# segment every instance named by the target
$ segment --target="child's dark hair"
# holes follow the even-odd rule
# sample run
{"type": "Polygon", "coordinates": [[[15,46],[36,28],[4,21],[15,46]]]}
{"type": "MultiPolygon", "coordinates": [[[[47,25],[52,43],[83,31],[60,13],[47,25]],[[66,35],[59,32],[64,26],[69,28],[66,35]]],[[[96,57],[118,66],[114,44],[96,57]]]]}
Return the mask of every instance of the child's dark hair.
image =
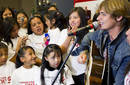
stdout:
{"type": "Polygon", "coordinates": [[[25,63],[21,62],[20,57],[24,57],[25,53],[28,49],[32,49],[34,53],[35,53],[34,49],[30,46],[25,46],[21,48],[20,49],[18,52],[16,59],[16,68],[18,68],[24,64],[25,63]]]}
{"type": "Polygon", "coordinates": [[[54,26],[59,28],[60,32],[61,31],[66,28],[67,28],[67,23],[65,18],[63,14],[63,13],[60,12],[56,10],[49,10],[51,11],[47,11],[49,12],[45,14],[45,18],[46,16],[48,20],[49,19],[51,23],[52,19],[55,19],[55,23],[54,26]]]}
{"type": "Polygon", "coordinates": [[[41,17],[39,16],[34,16],[30,17],[30,18],[28,22],[28,34],[32,34],[33,33],[31,29],[31,20],[35,18],[39,18],[43,24],[44,25],[44,29],[43,33],[46,32],[46,27],[45,23],[41,17]]]}
{"type": "Polygon", "coordinates": [[[15,23],[18,27],[19,29],[19,26],[15,18],[9,17],[10,18],[5,18],[7,19],[3,21],[3,27],[2,31],[0,31],[1,34],[3,34],[3,41],[5,41],[8,45],[11,44],[13,48],[13,44],[11,40],[11,31],[13,30],[15,23]]]}
{"type": "MultiPolygon", "coordinates": [[[[49,66],[49,62],[45,60],[45,56],[46,58],[51,52],[55,52],[56,53],[60,56],[61,56],[61,62],[59,66],[58,65],[58,70],[60,68],[63,62],[62,55],[62,51],[60,47],[58,45],[54,44],[51,44],[47,46],[44,50],[42,60],[41,73],[41,75],[42,85],[45,85],[44,72],[45,68],[50,68],[54,70],[55,69],[49,66]]],[[[63,76],[63,72],[64,72],[62,69],[61,74],[61,78],[63,76]]],[[[62,80],[61,79],[61,81],[62,81],[62,80]]]]}
{"type": "Polygon", "coordinates": [[[0,43],[0,49],[4,49],[3,48],[8,50],[8,46],[5,44],[1,42],[0,43]]]}

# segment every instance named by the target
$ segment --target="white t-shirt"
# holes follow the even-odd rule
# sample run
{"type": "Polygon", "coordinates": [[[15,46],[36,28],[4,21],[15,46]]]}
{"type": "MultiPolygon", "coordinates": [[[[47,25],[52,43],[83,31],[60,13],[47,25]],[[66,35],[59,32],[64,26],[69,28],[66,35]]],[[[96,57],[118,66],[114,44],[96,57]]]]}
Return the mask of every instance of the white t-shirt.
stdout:
{"type": "MultiPolygon", "coordinates": [[[[86,72],[86,68],[87,64],[86,63],[84,64],[80,64],[78,61],[78,56],[69,56],[69,58],[67,62],[68,67],[69,66],[72,73],[72,75],[73,75],[77,76],[86,72]]],[[[66,39],[68,35],[67,36],[67,32],[68,34],[67,29],[65,29],[61,31],[61,33],[60,37],[61,35],[59,43],[57,44],[62,45],[63,43],[66,39]]],[[[66,58],[66,55],[69,53],[72,46],[74,42],[73,39],[72,39],[70,43],[69,47],[67,51],[67,54],[64,55],[66,58]]],[[[77,44],[76,44],[75,48],[73,50],[77,48],[78,47],[80,46],[77,44]]]]}
{"type": "Polygon", "coordinates": [[[124,84],[125,85],[130,85],[130,70],[125,77],[124,84]]]}
{"type": "Polygon", "coordinates": [[[10,85],[11,81],[11,76],[15,69],[15,64],[13,62],[7,61],[6,64],[5,64],[1,66],[0,67],[0,85],[10,85]]]}
{"type": "MultiPolygon", "coordinates": [[[[54,84],[54,85],[67,85],[74,84],[74,82],[70,71],[68,67],[66,66],[65,66],[62,80],[64,82],[61,84],[60,80],[61,80],[60,76],[62,75],[60,73],[57,79],[54,84]]],[[[49,70],[45,68],[44,72],[45,84],[46,85],[51,85],[54,79],[58,72],[58,70],[50,71],[49,70]]]]}
{"type": "Polygon", "coordinates": [[[26,41],[26,45],[33,47],[36,53],[36,56],[41,59],[42,59],[42,55],[45,47],[46,47],[44,39],[45,38],[45,34],[41,35],[35,35],[34,33],[30,35],[28,35],[28,40],[26,41]]]}
{"type": "Polygon", "coordinates": [[[60,32],[59,28],[54,28],[56,29],[50,29],[49,28],[48,33],[50,37],[50,41],[49,44],[57,44],[59,40],[60,36],[60,32]]]}
{"type": "Polygon", "coordinates": [[[27,69],[22,66],[15,70],[12,75],[11,85],[41,85],[40,74],[40,68],[34,65],[32,68],[28,69],[27,69]]]}
{"type": "Polygon", "coordinates": [[[68,34],[67,29],[63,29],[60,33],[59,42],[58,40],[58,45],[62,45],[66,39],[68,35],[67,36],[67,32],[68,34]]]}
{"type": "Polygon", "coordinates": [[[27,36],[27,28],[20,28],[18,33],[19,37],[27,36]]]}
{"type": "Polygon", "coordinates": [[[13,44],[13,48],[11,43],[9,43],[9,46],[6,42],[2,41],[2,42],[8,46],[8,60],[10,60],[15,54],[16,49],[17,45],[17,44],[19,37],[12,39],[11,40],[13,44]]]}
{"type": "Polygon", "coordinates": [[[8,45],[9,55],[8,56],[10,60],[15,54],[16,49],[17,45],[17,44],[19,37],[12,39],[11,40],[13,44],[13,48],[11,44],[8,45]]]}

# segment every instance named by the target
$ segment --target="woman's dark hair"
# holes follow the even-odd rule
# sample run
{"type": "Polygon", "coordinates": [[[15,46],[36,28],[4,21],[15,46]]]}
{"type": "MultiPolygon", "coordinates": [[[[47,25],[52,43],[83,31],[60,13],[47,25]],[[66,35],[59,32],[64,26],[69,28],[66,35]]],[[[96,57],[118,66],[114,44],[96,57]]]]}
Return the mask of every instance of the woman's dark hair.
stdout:
{"type": "Polygon", "coordinates": [[[35,53],[34,49],[30,46],[25,46],[21,48],[20,47],[20,51],[19,49],[17,56],[16,57],[16,68],[18,68],[24,64],[25,63],[21,62],[20,58],[23,57],[24,57],[25,53],[28,49],[32,49],[34,53],[35,53]]]}
{"type": "Polygon", "coordinates": [[[15,14],[13,10],[11,9],[13,8],[7,7],[3,8],[2,8],[1,12],[1,16],[0,14],[2,20],[3,20],[3,16],[2,18],[4,12],[5,12],[6,9],[9,9],[11,11],[13,19],[14,17],[15,19],[15,14]]]}
{"type": "Polygon", "coordinates": [[[33,13],[32,12],[32,16],[37,16],[42,17],[41,14],[41,12],[37,11],[33,13]]]}
{"type": "MultiPolygon", "coordinates": [[[[76,7],[74,8],[70,11],[70,12],[67,17],[67,19],[68,23],[67,21],[68,25],[69,25],[69,17],[73,12],[77,12],[79,16],[81,21],[80,22],[80,26],[78,28],[86,26],[88,23],[86,22],[88,22],[86,17],[86,13],[84,9],[81,7],[76,7]]],[[[80,38],[78,42],[80,45],[82,38],[83,40],[84,35],[88,33],[87,31],[82,31],[78,34],[79,36],[77,37],[81,37],[80,38]]]]}
{"type": "MultiPolygon", "coordinates": [[[[58,65],[58,70],[60,68],[63,62],[62,55],[62,51],[60,47],[61,46],[59,46],[55,44],[51,44],[47,46],[44,50],[42,60],[41,73],[41,75],[42,85],[46,85],[45,84],[44,72],[45,68],[51,68],[51,70],[53,70],[55,69],[49,66],[49,62],[45,60],[45,56],[46,58],[51,52],[55,52],[56,53],[60,56],[61,56],[61,62],[59,66],[58,65]]],[[[63,71],[62,69],[61,76],[63,76],[63,71]]]]}
{"type": "Polygon", "coordinates": [[[31,20],[35,18],[39,18],[43,24],[44,26],[44,31],[42,32],[46,32],[46,27],[45,23],[41,17],[39,16],[34,16],[30,17],[30,18],[28,22],[28,34],[32,34],[33,33],[31,27],[31,20]]]}
{"type": "Polygon", "coordinates": [[[3,22],[3,28],[0,32],[0,34],[3,34],[2,39],[2,40],[8,44],[8,45],[11,44],[12,44],[12,48],[13,46],[13,44],[11,40],[11,31],[13,30],[14,26],[14,25],[18,25],[19,28],[19,26],[15,18],[9,17],[10,18],[6,18],[3,22]]]}
{"type": "Polygon", "coordinates": [[[65,18],[63,14],[63,13],[60,12],[56,10],[49,10],[51,11],[47,11],[49,12],[47,13],[43,16],[48,17],[46,18],[50,20],[50,23],[54,18],[55,20],[54,26],[59,28],[60,32],[61,31],[66,28],[67,28],[67,23],[65,18]]]}

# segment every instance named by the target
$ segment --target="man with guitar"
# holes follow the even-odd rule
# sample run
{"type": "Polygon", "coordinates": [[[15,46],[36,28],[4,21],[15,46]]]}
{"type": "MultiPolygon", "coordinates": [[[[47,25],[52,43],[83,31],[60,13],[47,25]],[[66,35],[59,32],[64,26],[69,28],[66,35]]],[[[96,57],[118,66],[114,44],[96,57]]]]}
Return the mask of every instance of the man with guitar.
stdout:
{"type": "Polygon", "coordinates": [[[100,30],[98,30],[85,36],[83,39],[81,44],[81,46],[71,53],[74,55],[76,54],[80,56],[79,57],[78,59],[79,63],[85,63],[87,58],[86,52],[88,52],[90,47],[90,43],[91,39],[95,44],[99,50],[101,57],[105,59],[107,61],[105,69],[103,83],[101,84],[106,85],[124,85],[125,69],[128,63],[129,61],[130,63],[130,46],[127,41],[126,31],[127,31],[129,27],[128,24],[130,20],[130,2],[127,0],[105,0],[100,4],[99,9],[99,13],[100,13],[97,19],[101,27],[100,30]]]}

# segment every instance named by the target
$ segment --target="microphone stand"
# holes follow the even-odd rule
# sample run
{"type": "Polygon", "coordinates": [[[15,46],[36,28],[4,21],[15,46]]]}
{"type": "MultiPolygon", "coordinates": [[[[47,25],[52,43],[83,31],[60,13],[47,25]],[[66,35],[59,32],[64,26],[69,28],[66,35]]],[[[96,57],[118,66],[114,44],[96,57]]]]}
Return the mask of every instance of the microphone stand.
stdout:
{"type": "Polygon", "coordinates": [[[51,85],[55,85],[54,84],[58,76],[66,63],[74,48],[79,38],[77,35],[76,38],[72,47],[68,55],[65,59],[58,72],[51,85]]]}

